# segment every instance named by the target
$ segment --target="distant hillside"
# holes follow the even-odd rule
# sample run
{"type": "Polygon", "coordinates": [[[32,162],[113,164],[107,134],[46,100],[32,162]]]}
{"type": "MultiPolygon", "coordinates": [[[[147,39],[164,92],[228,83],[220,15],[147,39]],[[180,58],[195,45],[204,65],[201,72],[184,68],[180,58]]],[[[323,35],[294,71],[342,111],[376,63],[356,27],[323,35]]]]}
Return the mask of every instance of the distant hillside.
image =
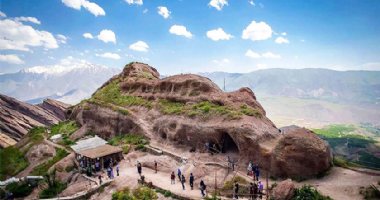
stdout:
{"type": "Polygon", "coordinates": [[[337,71],[325,69],[265,69],[243,74],[218,72],[201,74],[208,77],[223,88],[224,77],[227,91],[235,90],[243,86],[250,87],[254,92],[260,96],[282,96],[300,98],[324,100],[339,103],[365,103],[373,104],[380,103],[380,71],[337,71]]]}
{"type": "Polygon", "coordinates": [[[83,99],[88,97],[104,82],[121,71],[119,69],[96,65],[84,62],[85,63],[76,63],[73,65],[63,66],[59,65],[51,66],[27,68],[16,73],[6,74],[0,75],[0,93],[34,104],[41,103],[44,99],[49,98],[59,100],[63,102],[73,104],[77,103],[83,99]]]}
{"type": "Polygon", "coordinates": [[[207,77],[216,83],[223,89],[225,79],[225,90],[230,91],[246,86],[251,88],[267,112],[267,115],[279,126],[284,126],[294,124],[309,127],[321,127],[328,124],[335,123],[358,123],[367,122],[375,124],[379,124],[380,114],[380,71],[346,71],[346,72],[323,69],[265,69],[243,74],[218,72],[208,73],[202,73],[202,75],[207,77]]]}

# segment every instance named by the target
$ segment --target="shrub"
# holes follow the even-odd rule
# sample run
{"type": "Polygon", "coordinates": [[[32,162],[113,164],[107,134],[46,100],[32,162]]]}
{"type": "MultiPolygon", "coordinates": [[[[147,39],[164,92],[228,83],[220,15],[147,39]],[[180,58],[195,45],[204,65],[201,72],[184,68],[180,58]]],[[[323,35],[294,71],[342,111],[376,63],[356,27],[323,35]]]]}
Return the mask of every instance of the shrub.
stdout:
{"type": "Polygon", "coordinates": [[[173,192],[172,194],[170,191],[164,189],[158,188],[156,190],[157,193],[161,193],[162,194],[166,197],[169,197],[174,198],[173,192]]]}
{"type": "Polygon", "coordinates": [[[65,189],[66,189],[67,185],[68,184],[64,183],[58,181],[54,181],[54,183],[52,185],[45,189],[40,192],[39,197],[39,198],[43,199],[44,198],[51,198],[55,197],[65,189]]]}
{"type": "Polygon", "coordinates": [[[324,196],[321,194],[314,188],[308,185],[305,185],[300,188],[298,188],[295,190],[295,194],[293,198],[293,200],[332,200],[330,197],[326,196],[324,196]]]}
{"type": "Polygon", "coordinates": [[[127,145],[123,146],[122,150],[123,148],[123,153],[126,154],[128,154],[130,150],[130,145],[127,145]]]}
{"type": "Polygon", "coordinates": [[[112,200],[154,200],[158,198],[156,192],[152,189],[144,186],[140,186],[142,187],[139,187],[132,192],[127,187],[119,191],[113,193],[112,196],[112,200]]]}
{"type": "Polygon", "coordinates": [[[259,118],[263,116],[262,115],[261,112],[257,109],[249,107],[249,106],[245,104],[240,107],[242,113],[249,116],[254,116],[259,118]]]}
{"type": "Polygon", "coordinates": [[[19,150],[18,148],[12,146],[2,149],[0,149],[0,180],[4,179],[8,176],[13,176],[27,167],[29,164],[25,157],[24,158],[24,153],[19,150]]]}
{"type": "Polygon", "coordinates": [[[376,190],[370,186],[368,187],[361,187],[359,192],[364,198],[364,199],[368,200],[375,199],[379,199],[380,197],[380,192],[377,190],[376,190]]]}
{"type": "Polygon", "coordinates": [[[225,182],[223,187],[222,190],[223,192],[227,192],[229,193],[233,190],[235,182],[239,183],[240,187],[239,192],[244,194],[247,193],[248,193],[248,188],[241,186],[243,185],[247,185],[248,183],[248,181],[242,177],[240,176],[236,176],[232,178],[232,179],[225,182]]]}
{"type": "Polygon", "coordinates": [[[144,144],[138,144],[135,148],[135,150],[139,150],[145,152],[146,150],[146,148],[144,144]]]}
{"type": "Polygon", "coordinates": [[[26,197],[27,196],[33,191],[34,187],[30,186],[28,183],[24,182],[20,182],[18,183],[14,182],[6,186],[6,190],[13,193],[14,197],[18,198],[22,197],[26,197]]]}

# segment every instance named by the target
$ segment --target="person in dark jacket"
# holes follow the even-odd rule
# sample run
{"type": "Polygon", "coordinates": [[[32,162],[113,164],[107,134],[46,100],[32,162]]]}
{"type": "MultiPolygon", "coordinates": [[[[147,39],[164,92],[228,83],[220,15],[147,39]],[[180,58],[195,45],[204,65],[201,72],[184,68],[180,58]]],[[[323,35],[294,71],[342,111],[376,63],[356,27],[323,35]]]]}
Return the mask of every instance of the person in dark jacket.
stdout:
{"type": "Polygon", "coordinates": [[[200,188],[202,196],[203,197],[205,197],[205,194],[206,186],[203,180],[201,180],[200,183],[200,188]]]}
{"type": "Polygon", "coordinates": [[[175,175],[174,170],[171,174],[171,184],[175,184],[175,175]]]}
{"type": "Polygon", "coordinates": [[[184,175],[182,174],[181,178],[181,182],[183,189],[184,190],[185,190],[185,186],[186,180],[184,175]]]}
{"type": "Polygon", "coordinates": [[[237,182],[235,182],[234,189],[234,198],[236,199],[240,198],[238,197],[239,187],[239,183],[237,182]]]}
{"type": "Polygon", "coordinates": [[[193,190],[194,178],[193,174],[191,172],[190,174],[189,182],[191,189],[192,190],[193,190]]]}
{"type": "Polygon", "coordinates": [[[140,176],[141,178],[142,170],[142,166],[140,162],[138,162],[137,165],[137,169],[138,173],[140,176]]]}

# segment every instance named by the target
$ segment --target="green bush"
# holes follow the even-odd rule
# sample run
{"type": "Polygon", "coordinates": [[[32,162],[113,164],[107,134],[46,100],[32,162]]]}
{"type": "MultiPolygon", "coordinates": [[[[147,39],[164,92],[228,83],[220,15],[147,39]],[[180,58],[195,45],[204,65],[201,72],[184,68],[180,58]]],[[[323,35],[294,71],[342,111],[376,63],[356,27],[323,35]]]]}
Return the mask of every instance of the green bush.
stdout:
{"type": "Polygon", "coordinates": [[[119,191],[113,193],[112,196],[112,200],[154,200],[158,198],[156,192],[152,189],[144,186],[140,186],[142,187],[139,187],[132,192],[127,187],[119,191]]]}
{"type": "Polygon", "coordinates": [[[7,176],[13,176],[15,175],[27,167],[29,164],[25,157],[24,158],[24,153],[19,150],[18,148],[11,146],[3,149],[0,149],[0,180],[4,180],[7,176]]]}
{"type": "Polygon", "coordinates": [[[62,149],[58,148],[56,148],[56,154],[54,157],[35,167],[31,173],[33,175],[39,176],[40,175],[44,175],[48,172],[49,168],[59,161],[65,157],[69,154],[68,152],[62,149]]]}
{"type": "Polygon", "coordinates": [[[298,188],[295,190],[295,194],[292,200],[332,200],[330,197],[326,196],[324,196],[317,191],[319,190],[317,190],[311,186],[307,185],[305,185],[300,188],[298,188]]]}
{"type": "Polygon", "coordinates": [[[122,147],[123,151],[124,154],[128,154],[130,150],[130,145],[126,145],[122,147]]]}
{"type": "Polygon", "coordinates": [[[262,116],[261,112],[257,109],[255,109],[251,107],[249,107],[249,106],[245,104],[240,107],[242,113],[249,116],[254,116],[258,118],[262,117],[262,116]]]}
{"type": "Polygon", "coordinates": [[[34,187],[30,186],[28,183],[24,182],[20,182],[18,183],[12,183],[6,186],[6,190],[13,193],[14,197],[18,198],[25,197],[32,193],[34,187]]]}
{"type": "Polygon", "coordinates": [[[145,152],[146,150],[146,148],[144,144],[138,144],[135,148],[135,150],[139,150],[145,152]]]}
{"type": "Polygon", "coordinates": [[[64,121],[62,122],[58,122],[60,123],[51,126],[51,133],[49,134],[53,135],[60,134],[65,135],[69,135],[69,136],[77,130],[79,129],[79,128],[75,121],[64,121]]]}
{"type": "Polygon", "coordinates": [[[232,189],[233,190],[235,182],[239,183],[240,187],[239,192],[243,194],[248,193],[248,188],[241,186],[243,185],[247,185],[248,183],[248,181],[242,177],[240,176],[236,176],[231,179],[225,182],[223,188],[222,187],[221,191],[231,193],[232,189]]]}
{"type": "Polygon", "coordinates": [[[167,190],[159,188],[157,188],[156,191],[158,193],[160,193],[166,197],[169,197],[174,198],[174,197],[173,193],[167,190]]]}
{"type": "Polygon", "coordinates": [[[370,186],[368,187],[361,187],[359,193],[363,196],[365,200],[371,200],[380,199],[380,193],[379,191],[374,189],[374,188],[370,186]]]}
{"type": "Polygon", "coordinates": [[[143,187],[139,187],[133,191],[133,195],[135,199],[140,200],[153,200],[158,199],[156,192],[152,189],[148,187],[142,186],[143,187]]]}
{"type": "Polygon", "coordinates": [[[41,191],[39,195],[39,198],[43,199],[44,198],[51,198],[55,197],[64,190],[66,189],[67,185],[66,183],[62,183],[58,181],[54,181],[54,183],[49,187],[41,191]]]}

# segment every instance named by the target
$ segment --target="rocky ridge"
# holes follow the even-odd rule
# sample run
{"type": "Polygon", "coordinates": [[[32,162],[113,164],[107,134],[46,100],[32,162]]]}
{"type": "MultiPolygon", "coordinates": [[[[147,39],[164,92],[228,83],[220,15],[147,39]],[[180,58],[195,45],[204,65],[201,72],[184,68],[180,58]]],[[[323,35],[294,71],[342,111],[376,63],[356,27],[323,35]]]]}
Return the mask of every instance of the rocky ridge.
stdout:
{"type": "MultiPolygon", "coordinates": [[[[71,112],[73,117],[82,127],[78,132],[85,134],[89,132],[95,133],[104,138],[109,138],[117,135],[133,133],[141,134],[149,138],[153,144],[162,147],[169,145],[188,149],[199,153],[206,152],[205,143],[214,144],[218,151],[235,158],[239,161],[239,167],[245,168],[247,163],[251,160],[270,172],[271,176],[284,177],[310,177],[326,171],[331,166],[331,159],[329,146],[311,132],[298,127],[283,133],[266,116],[265,111],[249,88],[242,88],[233,92],[224,92],[208,78],[192,74],[176,75],[161,79],[157,70],[146,64],[134,62],[127,65],[121,74],[114,76],[93,94],[91,98],[79,104],[71,112]]],[[[71,137],[81,137],[77,133],[71,137]]]]}

